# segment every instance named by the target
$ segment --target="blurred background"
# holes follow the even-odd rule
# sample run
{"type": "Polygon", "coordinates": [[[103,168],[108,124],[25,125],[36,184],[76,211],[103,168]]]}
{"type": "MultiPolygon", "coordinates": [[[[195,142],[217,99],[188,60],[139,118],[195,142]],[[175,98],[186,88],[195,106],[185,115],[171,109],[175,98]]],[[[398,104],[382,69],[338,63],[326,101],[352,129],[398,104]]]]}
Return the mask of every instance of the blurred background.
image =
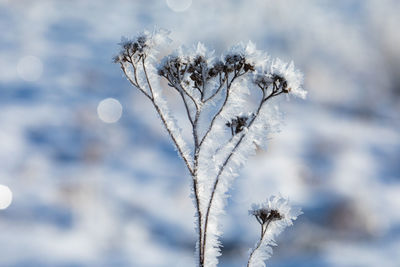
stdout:
{"type": "Polygon", "coordinates": [[[181,266],[194,266],[194,210],[190,196],[190,178],[150,105],[127,81],[117,65],[112,64],[121,36],[132,37],[140,31],[158,26],[172,30],[170,51],[182,44],[190,46],[200,40],[220,53],[237,42],[251,40],[272,56],[294,62],[305,75],[305,89],[309,91],[307,100],[291,99],[280,104],[285,117],[280,133],[270,137],[269,149],[251,158],[234,185],[223,221],[223,256],[219,259],[222,267],[245,266],[249,248],[253,247],[259,232],[257,221],[247,214],[251,203],[263,201],[272,194],[281,194],[290,198],[292,203],[302,207],[304,214],[276,240],[278,245],[267,265],[276,267],[301,266],[400,266],[400,2],[396,0],[277,1],[267,0],[198,1],[186,0],[83,0],[58,1],[0,0],[0,169],[1,199],[7,202],[7,187],[13,192],[12,204],[0,210],[0,266],[181,266]]]}

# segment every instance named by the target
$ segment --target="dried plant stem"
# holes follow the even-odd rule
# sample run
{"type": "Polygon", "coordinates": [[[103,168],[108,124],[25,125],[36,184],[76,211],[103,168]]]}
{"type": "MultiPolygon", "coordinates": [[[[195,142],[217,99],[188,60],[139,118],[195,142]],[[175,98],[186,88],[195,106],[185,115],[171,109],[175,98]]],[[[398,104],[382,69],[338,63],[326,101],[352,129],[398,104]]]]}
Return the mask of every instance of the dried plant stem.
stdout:
{"type": "MultiPolygon", "coordinates": [[[[195,150],[194,161],[194,165],[192,170],[188,161],[183,154],[182,149],[177,142],[171,130],[168,126],[166,122],[165,118],[161,111],[159,107],[154,100],[154,96],[153,91],[148,74],[146,69],[145,62],[145,58],[142,58],[142,65],[145,77],[151,93],[149,97],[161,119],[165,127],[184,161],[192,177],[195,202],[196,213],[198,214],[198,220],[197,224],[198,229],[199,249],[199,265],[203,266],[201,263],[204,256],[202,249],[203,232],[202,227],[202,214],[200,208],[197,173],[198,169],[198,153],[199,147],[198,140],[197,127],[200,114],[199,108],[197,110],[194,121],[191,120],[191,116],[187,107],[186,110],[188,117],[191,122],[193,129],[193,133],[195,146],[195,150]]],[[[145,95],[147,94],[144,89],[140,87],[138,83],[131,82],[134,86],[140,89],[145,95]]],[[[125,75],[128,77],[129,81],[131,80],[122,64],[121,64],[125,75]]],[[[183,94],[181,94],[182,98],[184,99],[185,105],[187,105],[183,94]]],[[[136,71],[135,72],[135,80],[137,80],[136,71]]]]}
{"type": "MultiPolygon", "coordinates": [[[[214,182],[213,188],[212,190],[210,199],[207,206],[207,210],[205,216],[204,234],[203,241],[203,252],[206,248],[207,236],[207,232],[208,224],[211,208],[213,204],[214,198],[220,179],[220,178],[226,167],[229,163],[232,157],[242,142],[248,133],[244,132],[233,148],[221,166],[214,182]]],[[[274,86],[272,92],[265,98],[267,88],[262,88],[262,99],[251,121],[249,122],[248,126],[249,130],[258,116],[263,106],[269,99],[282,93],[277,90],[279,89],[274,86]]],[[[219,110],[221,111],[223,107],[219,110]]],[[[219,113],[215,116],[219,115],[220,111],[219,113]]],[[[226,105],[226,100],[225,103],[226,105]]]]}
{"type": "Polygon", "coordinates": [[[249,258],[247,263],[247,267],[250,267],[250,263],[253,256],[255,252],[256,251],[261,247],[264,237],[269,225],[270,225],[271,221],[270,219],[266,224],[260,224],[261,226],[261,230],[260,239],[257,244],[256,246],[252,251],[249,256],[249,258]]]}

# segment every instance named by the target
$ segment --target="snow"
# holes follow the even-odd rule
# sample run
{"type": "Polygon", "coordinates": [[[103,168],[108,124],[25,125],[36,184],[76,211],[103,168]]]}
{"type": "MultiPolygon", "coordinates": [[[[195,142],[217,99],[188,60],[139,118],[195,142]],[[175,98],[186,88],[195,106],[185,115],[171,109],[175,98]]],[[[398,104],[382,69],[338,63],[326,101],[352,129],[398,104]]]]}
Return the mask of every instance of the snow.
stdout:
{"type": "MultiPolygon", "coordinates": [[[[174,43],[156,57],[161,58],[180,44],[191,45],[199,41],[214,49],[218,55],[234,44],[250,40],[271,57],[293,62],[305,74],[304,87],[308,92],[307,100],[293,98],[277,101],[284,116],[277,114],[281,129],[270,138],[265,153],[258,149],[233,183],[222,220],[222,254],[220,266],[245,266],[248,248],[252,248],[259,234],[257,222],[246,214],[249,207],[267,196],[282,193],[305,213],[277,238],[273,256],[268,261],[269,266],[398,266],[400,173],[398,162],[400,151],[398,81],[400,55],[398,47],[398,1],[386,0],[315,2],[249,0],[245,1],[194,1],[186,11],[178,13],[171,11],[164,1],[38,1],[1,1],[0,6],[0,48],[0,183],[12,189],[14,202],[6,209],[0,211],[0,266],[194,266],[194,209],[190,197],[190,178],[154,111],[153,106],[122,77],[120,69],[111,62],[121,36],[131,36],[145,28],[150,29],[155,25],[170,29],[174,43]],[[117,123],[107,124],[98,119],[97,104],[108,97],[118,99],[124,108],[124,114],[117,123]],[[43,69],[39,79],[29,82],[18,75],[18,61],[30,55],[40,59],[43,69]]],[[[167,101],[176,95],[165,93],[167,101]]],[[[176,116],[177,124],[183,115],[176,116]]],[[[181,134],[186,141],[185,129],[181,134]]]]}

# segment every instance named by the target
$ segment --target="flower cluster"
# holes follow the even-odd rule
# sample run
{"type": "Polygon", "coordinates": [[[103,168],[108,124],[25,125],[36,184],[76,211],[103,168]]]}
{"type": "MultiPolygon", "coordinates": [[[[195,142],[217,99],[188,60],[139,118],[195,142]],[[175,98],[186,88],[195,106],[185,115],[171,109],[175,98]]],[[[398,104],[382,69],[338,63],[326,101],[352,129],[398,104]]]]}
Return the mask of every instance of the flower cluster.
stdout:
{"type": "Polygon", "coordinates": [[[245,56],[237,53],[232,54],[228,54],[221,60],[217,60],[206,58],[206,56],[199,53],[192,56],[182,56],[170,55],[164,58],[158,68],[158,74],[169,80],[171,85],[182,83],[187,86],[192,85],[203,94],[205,83],[209,82],[212,79],[218,77],[219,82],[224,83],[233,72],[233,77],[243,75],[246,73],[255,71],[255,66],[246,61],[245,56]]]}
{"type": "Polygon", "coordinates": [[[255,83],[263,90],[267,90],[269,86],[273,85],[272,86],[272,91],[275,92],[290,93],[291,89],[288,85],[287,80],[283,77],[277,74],[272,74],[268,73],[264,75],[258,75],[255,80],[255,83]]]}
{"type": "Polygon", "coordinates": [[[280,196],[271,196],[265,203],[259,204],[253,204],[252,208],[249,212],[249,214],[254,216],[261,225],[261,233],[260,238],[255,247],[250,254],[247,267],[266,267],[265,262],[272,254],[272,250],[271,246],[276,245],[274,239],[278,235],[288,226],[292,225],[294,220],[296,220],[298,216],[302,214],[301,209],[291,207],[288,200],[280,196]]]}
{"type": "Polygon", "coordinates": [[[249,117],[244,115],[242,116],[238,116],[225,124],[225,125],[231,129],[232,136],[241,132],[248,124],[249,117]]]}
{"type": "Polygon", "coordinates": [[[273,221],[279,220],[283,219],[283,215],[280,214],[278,210],[273,209],[269,209],[261,208],[263,209],[259,209],[252,212],[252,215],[254,215],[259,223],[263,225],[263,224],[267,224],[273,221]]]}
{"type": "Polygon", "coordinates": [[[120,53],[113,58],[114,63],[124,64],[125,63],[135,64],[144,58],[148,58],[153,56],[158,53],[156,47],[165,43],[169,43],[171,41],[168,37],[169,31],[162,29],[154,29],[153,33],[149,31],[144,31],[140,33],[135,37],[131,39],[124,37],[121,38],[121,42],[119,44],[121,48],[120,53]]]}
{"type": "Polygon", "coordinates": [[[292,225],[294,220],[296,220],[298,216],[302,214],[301,209],[290,206],[289,200],[284,198],[280,196],[271,196],[267,201],[261,204],[253,204],[251,210],[249,210],[249,214],[255,216],[258,222],[263,225],[269,223],[273,222],[277,222],[280,226],[284,227],[292,225]]]}
{"type": "Polygon", "coordinates": [[[114,61],[115,63],[126,62],[133,63],[133,61],[140,59],[145,56],[147,47],[148,47],[147,40],[147,36],[145,35],[141,35],[136,38],[136,41],[135,41],[124,39],[120,44],[122,48],[120,54],[114,57],[114,61]]]}

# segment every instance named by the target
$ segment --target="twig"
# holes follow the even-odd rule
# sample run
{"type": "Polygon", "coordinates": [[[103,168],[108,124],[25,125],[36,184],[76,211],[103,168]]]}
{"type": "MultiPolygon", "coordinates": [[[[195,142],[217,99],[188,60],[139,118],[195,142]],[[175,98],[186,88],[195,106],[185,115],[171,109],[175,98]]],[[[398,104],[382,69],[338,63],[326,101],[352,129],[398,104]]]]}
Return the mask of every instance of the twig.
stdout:
{"type": "Polygon", "coordinates": [[[193,175],[193,171],[188,160],[185,156],[173,133],[172,132],[172,131],[168,126],[165,118],[159,107],[156,103],[154,97],[154,93],[150,82],[149,79],[145,65],[145,59],[143,56],[142,61],[143,70],[146,78],[146,80],[148,85],[152,96],[151,98],[153,105],[154,106],[162,121],[164,126],[167,130],[177,149],[180,155],[184,161],[191,175],[193,175]]]}
{"type": "Polygon", "coordinates": [[[250,255],[248,260],[247,267],[251,266],[250,265],[251,260],[256,250],[258,250],[260,248],[264,237],[269,225],[271,222],[271,220],[269,220],[264,228],[264,224],[260,223],[261,225],[261,234],[260,239],[256,246],[252,251],[250,255]]]}

